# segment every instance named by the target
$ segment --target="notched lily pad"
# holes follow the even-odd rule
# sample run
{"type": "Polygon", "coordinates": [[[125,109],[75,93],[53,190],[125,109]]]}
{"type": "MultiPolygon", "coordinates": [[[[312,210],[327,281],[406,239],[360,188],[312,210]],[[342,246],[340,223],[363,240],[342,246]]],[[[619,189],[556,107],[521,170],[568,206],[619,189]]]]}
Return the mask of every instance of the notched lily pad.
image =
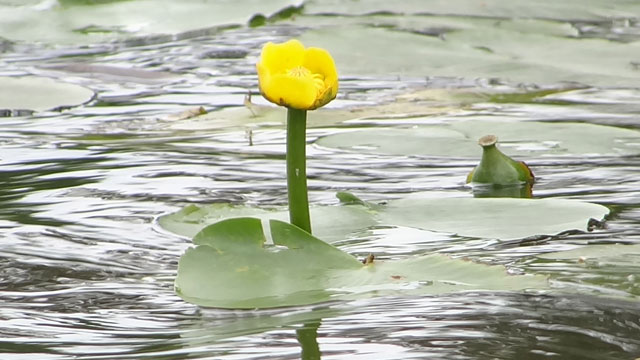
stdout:
{"type": "Polygon", "coordinates": [[[92,100],[95,95],[93,91],[84,87],[78,85],[62,82],[51,78],[31,76],[26,76],[22,77],[0,77],[0,111],[4,111],[10,114],[14,112],[27,111],[36,111],[53,110],[81,105],[92,100]]]}
{"type": "Polygon", "coordinates": [[[267,308],[308,304],[336,300],[342,300],[401,294],[434,294],[472,290],[517,290],[546,288],[546,278],[541,276],[509,276],[504,267],[482,265],[468,261],[452,259],[443,255],[431,255],[404,260],[383,262],[375,261],[365,265],[353,257],[289,224],[274,219],[269,222],[273,245],[265,245],[266,241],[261,220],[256,218],[239,218],[225,220],[208,226],[194,237],[195,248],[188,249],[180,260],[175,285],[177,294],[187,301],[203,306],[226,308],[267,308]]]}
{"type": "MultiPolygon", "coordinates": [[[[225,219],[251,216],[263,219],[274,219],[287,221],[289,216],[286,208],[271,210],[224,203],[219,203],[203,206],[189,205],[177,212],[161,216],[158,220],[158,224],[165,230],[187,237],[192,237],[205,227],[214,223],[225,219]]],[[[343,240],[349,234],[358,230],[374,225],[375,221],[372,214],[366,206],[351,205],[349,206],[311,207],[311,213],[312,227],[314,234],[329,242],[343,240]]]]}

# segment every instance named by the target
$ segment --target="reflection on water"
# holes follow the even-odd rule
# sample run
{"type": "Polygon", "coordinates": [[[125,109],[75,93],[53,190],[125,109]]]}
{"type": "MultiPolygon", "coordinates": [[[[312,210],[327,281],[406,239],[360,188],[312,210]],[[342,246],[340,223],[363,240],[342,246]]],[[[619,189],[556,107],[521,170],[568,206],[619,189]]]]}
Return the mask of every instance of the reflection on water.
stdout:
{"type": "Polygon", "coordinates": [[[533,185],[528,183],[523,184],[505,185],[496,185],[474,184],[472,188],[473,195],[478,198],[489,197],[489,198],[496,197],[525,198],[531,198],[533,195],[533,185]]]}
{"type": "MultiPolygon", "coordinates": [[[[2,119],[0,138],[0,351],[3,359],[177,359],[318,358],[318,347],[323,359],[398,359],[421,358],[472,359],[482,358],[527,359],[554,357],[565,359],[617,359],[640,357],[640,309],[637,302],[637,264],[584,271],[579,264],[560,261],[536,262],[534,255],[592,243],[640,243],[639,163],[636,158],[525,159],[539,178],[534,196],[584,199],[612,207],[608,228],[585,234],[572,234],[508,243],[391,227],[374,227],[337,245],[359,256],[374,251],[381,259],[441,250],[481,261],[508,265],[513,270],[556,274],[558,291],[549,294],[467,293],[433,297],[386,298],[264,311],[227,311],[198,308],[174,296],[173,285],[178,259],[190,242],[157,228],[155,218],[190,203],[226,202],[276,206],[285,202],[284,132],[278,123],[252,127],[253,144],[249,146],[244,129],[174,129],[168,116],[200,105],[210,110],[242,103],[244,95],[257,86],[253,65],[262,41],[288,37],[298,31],[292,27],[229,30],[215,37],[207,36],[137,47],[109,46],[83,49],[22,46],[4,56],[2,75],[31,71],[44,75],[63,75],[100,93],[93,106],[2,119]],[[151,79],[141,72],[123,74],[99,67],[89,69],[73,65],[89,59],[96,65],[127,66],[133,63],[141,69],[174,74],[151,79]],[[224,53],[240,47],[245,51],[227,56],[212,56],[212,49],[224,53]]],[[[463,179],[478,160],[335,153],[313,147],[309,164],[311,202],[334,203],[336,190],[352,191],[377,201],[409,192],[428,191],[445,195],[471,194],[463,179]]],[[[465,116],[507,116],[521,119],[580,120],[637,127],[637,106],[624,101],[627,97],[637,101],[637,91],[625,90],[621,102],[613,102],[611,90],[592,89],[569,94],[553,103],[477,105],[465,109],[465,116]]],[[[376,102],[407,87],[461,85],[457,79],[346,78],[341,93],[342,101],[376,102]]],[[[355,122],[310,130],[310,138],[332,133],[336,128],[361,126],[355,122]]],[[[377,119],[382,125],[389,126],[390,119],[377,119]]]]}

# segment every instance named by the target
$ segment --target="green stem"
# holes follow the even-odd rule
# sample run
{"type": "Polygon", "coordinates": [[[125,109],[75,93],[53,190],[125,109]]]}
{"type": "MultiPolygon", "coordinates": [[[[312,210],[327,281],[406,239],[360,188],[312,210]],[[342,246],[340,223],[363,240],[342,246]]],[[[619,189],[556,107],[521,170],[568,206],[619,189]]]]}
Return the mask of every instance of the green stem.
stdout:
{"type": "Polygon", "coordinates": [[[306,110],[288,108],[287,119],[287,150],[286,154],[287,166],[287,180],[290,222],[294,225],[310,233],[311,229],[308,200],[306,172],[306,110]]]}
{"type": "Polygon", "coordinates": [[[302,328],[296,330],[297,338],[298,341],[301,346],[301,360],[317,360],[321,359],[321,353],[317,339],[317,332],[320,325],[320,320],[309,323],[305,323],[302,328]]]}

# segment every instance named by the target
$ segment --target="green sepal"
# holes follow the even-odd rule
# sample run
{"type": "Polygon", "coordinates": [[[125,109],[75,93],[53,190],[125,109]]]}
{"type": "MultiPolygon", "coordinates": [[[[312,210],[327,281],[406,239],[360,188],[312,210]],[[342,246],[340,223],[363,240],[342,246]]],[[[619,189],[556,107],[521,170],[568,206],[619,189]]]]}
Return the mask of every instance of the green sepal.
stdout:
{"type": "Polygon", "coordinates": [[[478,143],[482,146],[483,150],[482,158],[480,162],[467,176],[467,183],[471,182],[476,183],[500,185],[524,184],[533,184],[535,180],[535,176],[531,170],[524,162],[514,160],[501,152],[497,147],[497,137],[493,135],[486,135],[479,139],[478,143]]]}

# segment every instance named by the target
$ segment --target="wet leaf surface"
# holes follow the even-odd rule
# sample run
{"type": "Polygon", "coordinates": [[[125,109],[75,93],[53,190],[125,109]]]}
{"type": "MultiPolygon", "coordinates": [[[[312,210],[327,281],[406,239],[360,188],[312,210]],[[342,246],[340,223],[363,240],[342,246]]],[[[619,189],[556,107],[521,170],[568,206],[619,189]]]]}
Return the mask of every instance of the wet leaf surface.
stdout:
{"type": "Polygon", "coordinates": [[[373,296],[412,294],[436,294],[475,290],[506,290],[537,289],[546,288],[546,278],[538,276],[510,276],[502,266],[488,266],[440,255],[429,255],[396,261],[372,261],[364,265],[355,258],[289,224],[275,220],[269,222],[273,245],[266,245],[260,218],[239,218],[222,221],[207,227],[194,237],[195,248],[188,249],[181,259],[176,280],[177,293],[186,300],[204,306],[227,308],[268,308],[324,302],[332,300],[366,298],[373,296]]]}

